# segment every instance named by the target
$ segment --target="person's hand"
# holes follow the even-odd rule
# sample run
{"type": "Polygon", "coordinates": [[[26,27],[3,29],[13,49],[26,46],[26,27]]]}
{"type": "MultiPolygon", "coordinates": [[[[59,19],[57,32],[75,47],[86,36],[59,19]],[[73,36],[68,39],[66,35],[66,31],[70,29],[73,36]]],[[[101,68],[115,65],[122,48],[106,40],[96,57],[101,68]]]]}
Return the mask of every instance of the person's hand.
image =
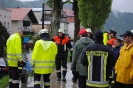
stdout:
{"type": "Polygon", "coordinates": [[[112,48],[115,48],[117,46],[113,45],[112,44],[112,48]]]}

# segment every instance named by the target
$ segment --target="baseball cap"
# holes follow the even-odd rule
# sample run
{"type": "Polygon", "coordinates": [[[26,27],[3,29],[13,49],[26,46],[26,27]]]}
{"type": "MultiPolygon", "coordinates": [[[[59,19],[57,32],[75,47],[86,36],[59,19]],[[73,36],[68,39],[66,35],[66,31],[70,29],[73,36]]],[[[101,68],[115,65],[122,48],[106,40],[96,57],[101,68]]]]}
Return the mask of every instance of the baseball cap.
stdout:
{"type": "Polygon", "coordinates": [[[91,29],[89,28],[87,28],[86,31],[92,33],[91,29]]]}
{"type": "Polygon", "coordinates": [[[110,30],[109,34],[111,34],[112,32],[112,34],[116,35],[117,32],[114,30],[110,30]]]}
{"type": "Polygon", "coordinates": [[[133,33],[130,31],[126,31],[124,34],[120,35],[120,37],[131,36],[133,36],[133,33]]]}
{"type": "Polygon", "coordinates": [[[87,31],[85,29],[81,29],[79,32],[79,35],[86,34],[87,34],[87,31]]]}

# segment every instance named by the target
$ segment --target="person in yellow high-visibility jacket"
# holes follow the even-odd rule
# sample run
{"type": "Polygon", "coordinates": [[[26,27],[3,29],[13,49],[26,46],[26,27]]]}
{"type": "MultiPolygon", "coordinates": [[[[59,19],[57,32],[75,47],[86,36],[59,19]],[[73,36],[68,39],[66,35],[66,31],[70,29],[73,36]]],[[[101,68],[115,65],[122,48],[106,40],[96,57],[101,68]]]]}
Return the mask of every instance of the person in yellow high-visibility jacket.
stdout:
{"type": "Polygon", "coordinates": [[[32,64],[34,68],[34,88],[40,88],[40,83],[41,75],[43,75],[44,83],[44,88],[49,88],[50,86],[50,80],[49,78],[51,73],[52,73],[55,63],[55,59],[57,52],[57,48],[56,44],[52,41],[50,39],[50,35],[49,37],[48,31],[47,29],[43,29],[37,34],[39,34],[41,39],[37,41],[36,42],[33,50],[32,57],[32,64]]]}
{"type": "Polygon", "coordinates": [[[21,37],[23,35],[23,31],[21,30],[20,30],[16,33],[11,35],[8,39],[6,43],[7,49],[7,58],[9,69],[9,88],[19,88],[19,73],[18,66],[18,62],[22,62],[22,45],[21,40],[22,42],[21,37]]]}

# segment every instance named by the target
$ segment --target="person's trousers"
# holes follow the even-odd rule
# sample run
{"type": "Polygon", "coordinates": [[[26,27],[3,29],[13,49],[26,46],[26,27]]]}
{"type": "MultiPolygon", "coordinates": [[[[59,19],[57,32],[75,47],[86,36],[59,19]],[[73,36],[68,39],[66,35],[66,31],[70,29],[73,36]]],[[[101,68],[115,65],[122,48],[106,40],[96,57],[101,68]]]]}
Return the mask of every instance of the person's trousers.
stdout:
{"type": "Polygon", "coordinates": [[[18,67],[9,67],[9,88],[19,88],[19,72],[18,67]]]}
{"type": "MultiPolygon", "coordinates": [[[[41,74],[38,74],[34,73],[34,88],[41,88],[40,85],[41,78],[41,74]]],[[[43,74],[44,87],[45,88],[49,88],[50,86],[50,77],[49,79],[50,75],[51,74],[43,74]]]]}
{"type": "Polygon", "coordinates": [[[133,88],[133,84],[125,84],[117,82],[116,83],[116,88],[133,88]]]}
{"type": "Polygon", "coordinates": [[[110,88],[108,87],[88,87],[88,86],[85,88],[110,88]]]}
{"type": "Polygon", "coordinates": [[[65,77],[67,72],[67,58],[56,58],[56,64],[57,76],[59,78],[61,78],[61,64],[63,68],[62,76],[63,74],[63,77],[65,77]]]}
{"type": "Polygon", "coordinates": [[[79,76],[78,80],[79,78],[78,83],[79,88],[86,88],[86,76],[79,76]]]}

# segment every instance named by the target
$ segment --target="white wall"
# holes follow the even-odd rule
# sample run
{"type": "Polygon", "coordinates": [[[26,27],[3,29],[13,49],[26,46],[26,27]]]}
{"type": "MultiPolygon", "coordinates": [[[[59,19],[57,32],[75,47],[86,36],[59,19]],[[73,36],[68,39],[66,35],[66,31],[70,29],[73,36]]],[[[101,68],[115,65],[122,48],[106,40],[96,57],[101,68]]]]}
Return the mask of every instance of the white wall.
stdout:
{"type": "Polygon", "coordinates": [[[28,15],[21,21],[12,21],[12,30],[11,34],[12,34],[18,31],[19,30],[28,31],[32,31],[32,23],[28,16],[28,15]],[[23,21],[30,21],[31,22],[30,25],[31,26],[25,27],[23,25],[23,21]]]}
{"type": "Polygon", "coordinates": [[[12,27],[11,22],[11,11],[2,9],[0,9],[0,21],[2,22],[3,26],[5,26],[6,27],[8,32],[10,33],[11,31],[11,25],[12,27]]]}
{"type": "Polygon", "coordinates": [[[67,33],[68,35],[68,23],[64,22],[66,23],[61,22],[60,24],[60,28],[63,28],[66,35],[67,33]]]}
{"type": "Polygon", "coordinates": [[[68,33],[72,40],[73,38],[74,40],[74,23],[69,23],[68,26],[68,33]]]}

